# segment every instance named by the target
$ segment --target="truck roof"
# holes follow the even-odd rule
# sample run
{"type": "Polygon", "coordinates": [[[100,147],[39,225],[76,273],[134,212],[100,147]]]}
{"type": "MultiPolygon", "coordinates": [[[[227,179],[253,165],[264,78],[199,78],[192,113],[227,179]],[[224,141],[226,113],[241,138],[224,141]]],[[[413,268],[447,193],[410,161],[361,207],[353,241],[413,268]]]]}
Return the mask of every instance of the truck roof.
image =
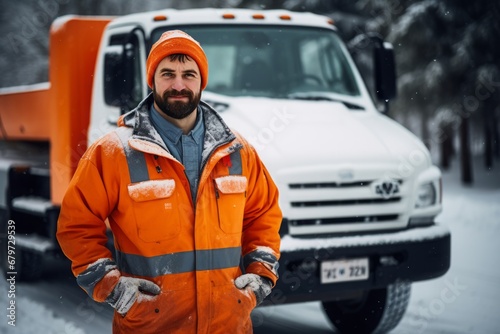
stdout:
{"type": "Polygon", "coordinates": [[[126,25],[136,24],[142,26],[148,36],[153,29],[167,25],[219,24],[218,23],[239,25],[243,24],[280,25],[306,26],[332,29],[336,29],[331,18],[326,16],[309,13],[294,12],[286,10],[260,10],[228,8],[219,9],[211,8],[205,8],[201,9],[167,9],[127,15],[117,18],[110,23],[110,28],[126,25]]]}

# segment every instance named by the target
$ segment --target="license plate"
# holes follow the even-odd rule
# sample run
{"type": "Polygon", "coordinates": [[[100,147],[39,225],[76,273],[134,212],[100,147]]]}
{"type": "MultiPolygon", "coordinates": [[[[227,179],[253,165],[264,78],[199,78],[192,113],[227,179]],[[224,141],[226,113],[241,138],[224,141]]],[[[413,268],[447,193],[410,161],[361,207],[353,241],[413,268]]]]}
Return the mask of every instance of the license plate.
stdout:
{"type": "Polygon", "coordinates": [[[369,265],[368,258],[359,258],[357,259],[340,260],[328,261],[323,261],[321,264],[321,283],[324,284],[351,281],[364,280],[368,279],[369,275],[369,265]]]}

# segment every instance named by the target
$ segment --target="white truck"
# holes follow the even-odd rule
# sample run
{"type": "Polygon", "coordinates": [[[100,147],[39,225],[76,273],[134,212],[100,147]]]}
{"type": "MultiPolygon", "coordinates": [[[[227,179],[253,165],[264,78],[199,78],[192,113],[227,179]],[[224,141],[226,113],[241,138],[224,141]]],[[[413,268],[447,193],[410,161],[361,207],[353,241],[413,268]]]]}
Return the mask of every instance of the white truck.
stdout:
{"type": "MultiPolygon", "coordinates": [[[[2,266],[6,273],[15,269],[20,280],[38,277],[43,256],[58,253],[55,230],[61,199],[78,161],[88,144],[115,127],[119,116],[137,105],[149,93],[145,76],[146,58],[150,47],[165,30],[183,29],[201,43],[209,59],[209,82],[202,98],[214,107],[229,125],[245,136],[258,150],[280,190],[280,203],[284,216],[281,229],[282,241],[278,284],[262,306],[321,300],[326,315],[338,331],[344,333],[382,333],[393,329],[403,316],[409,300],[411,283],[442,276],[450,266],[450,231],[445,227],[434,222],[442,203],[441,172],[432,163],[428,150],[414,135],[378,110],[332,20],[323,16],[279,10],[213,9],[173,10],[169,9],[114,18],[68,16],[57,19],[52,26],[50,40],[50,84],[23,89],[0,90],[0,114],[3,124],[0,158],[0,209],[2,228],[2,266]],[[10,251],[14,233],[16,244],[15,253],[10,251]]],[[[393,50],[378,38],[369,38],[374,42],[375,86],[377,97],[383,101],[394,98],[396,90],[393,50]]]]}

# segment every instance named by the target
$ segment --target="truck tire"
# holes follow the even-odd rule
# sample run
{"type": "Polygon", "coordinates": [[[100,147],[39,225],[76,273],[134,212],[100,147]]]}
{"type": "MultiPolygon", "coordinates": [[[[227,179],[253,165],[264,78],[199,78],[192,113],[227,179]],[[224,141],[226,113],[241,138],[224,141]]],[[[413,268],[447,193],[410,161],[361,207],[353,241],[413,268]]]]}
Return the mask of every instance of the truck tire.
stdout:
{"type": "Polygon", "coordinates": [[[4,277],[8,278],[10,275],[6,274],[10,272],[16,272],[16,281],[33,281],[40,278],[43,270],[42,263],[43,258],[41,254],[35,251],[23,247],[17,246],[15,250],[15,263],[14,270],[11,270],[8,265],[7,243],[7,239],[2,236],[2,239],[0,243],[2,248],[0,251],[0,269],[2,270],[4,277]]]}
{"type": "Polygon", "coordinates": [[[409,302],[411,290],[411,283],[407,282],[397,282],[383,289],[366,291],[361,298],[355,300],[333,301],[322,302],[325,313],[338,332],[343,333],[354,333],[359,334],[378,333],[386,333],[395,328],[402,318],[407,308],[409,302]]]}
{"type": "Polygon", "coordinates": [[[0,268],[6,278],[11,277],[6,273],[11,272],[16,272],[16,281],[30,281],[35,280],[41,277],[43,266],[42,261],[43,259],[42,254],[34,250],[23,247],[16,243],[10,245],[14,247],[14,255],[15,263],[13,268],[9,268],[8,257],[8,213],[4,210],[0,210],[0,268]]]}
{"type": "Polygon", "coordinates": [[[17,271],[16,279],[19,281],[34,281],[40,278],[42,274],[43,270],[43,259],[42,254],[34,250],[25,247],[17,246],[16,249],[16,273],[17,271]]]}

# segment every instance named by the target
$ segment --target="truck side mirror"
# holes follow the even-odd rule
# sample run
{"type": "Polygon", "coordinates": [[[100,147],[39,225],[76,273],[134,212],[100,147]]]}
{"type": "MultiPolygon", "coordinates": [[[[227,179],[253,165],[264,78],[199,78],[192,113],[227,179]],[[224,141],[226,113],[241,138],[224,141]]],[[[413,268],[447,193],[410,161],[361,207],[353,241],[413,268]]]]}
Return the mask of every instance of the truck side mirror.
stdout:
{"type": "Polygon", "coordinates": [[[104,60],[104,74],[103,78],[104,94],[105,103],[109,105],[121,108],[123,112],[134,107],[131,103],[133,101],[134,77],[134,53],[132,44],[128,43],[123,45],[118,45],[108,46],[105,51],[104,60]]]}
{"type": "Polygon", "coordinates": [[[391,44],[380,40],[374,45],[374,53],[375,89],[377,97],[381,100],[386,101],[396,97],[397,93],[396,78],[396,74],[394,52],[391,44]]]}
{"type": "Polygon", "coordinates": [[[394,52],[391,44],[386,42],[376,33],[367,33],[358,35],[351,40],[347,45],[349,50],[362,74],[372,97],[383,102],[385,106],[381,112],[388,114],[389,110],[389,100],[397,96],[396,73],[394,52]],[[373,61],[368,61],[369,58],[373,61]]]}

